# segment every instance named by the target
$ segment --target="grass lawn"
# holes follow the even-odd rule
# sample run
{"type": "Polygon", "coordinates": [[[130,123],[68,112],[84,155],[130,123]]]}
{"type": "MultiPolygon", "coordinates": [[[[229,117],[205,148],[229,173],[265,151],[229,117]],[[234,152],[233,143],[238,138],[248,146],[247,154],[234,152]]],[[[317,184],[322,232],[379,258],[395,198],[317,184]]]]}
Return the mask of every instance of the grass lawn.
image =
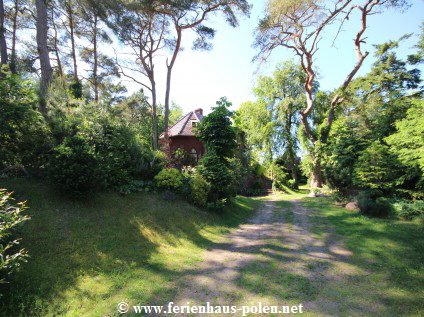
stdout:
{"type": "Polygon", "coordinates": [[[349,306],[367,306],[376,305],[376,311],[386,311],[387,313],[378,316],[395,316],[424,317],[424,222],[421,218],[414,221],[405,221],[390,219],[379,219],[365,217],[358,213],[334,206],[329,198],[304,198],[302,205],[318,211],[310,217],[314,225],[312,231],[317,238],[326,241],[330,232],[335,231],[353,254],[350,263],[357,272],[348,284],[340,285],[336,282],[321,289],[321,294],[331,300],[338,299],[345,303],[345,310],[349,312],[349,306]],[[384,310],[378,310],[378,304],[384,305],[384,310]]]}
{"type": "Polygon", "coordinates": [[[189,272],[195,272],[203,252],[221,239],[233,228],[242,223],[262,204],[261,200],[273,200],[275,205],[270,218],[264,225],[264,235],[271,233],[263,242],[243,251],[256,257],[240,268],[239,275],[235,280],[226,282],[225,286],[234,286],[228,296],[228,304],[243,305],[257,305],[258,301],[293,306],[303,303],[308,307],[302,316],[309,317],[328,316],[401,317],[424,317],[424,220],[402,221],[391,219],[372,219],[334,205],[328,197],[308,198],[305,190],[255,199],[237,197],[224,214],[218,215],[203,211],[182,201],[163,200],[160,195],[145,193],[132,194],[124,197],[116,194],[104,193],[85,202],[72,202],[58,196],[46,186],[36,182],[22,179],[3,181],[1,187],[16,191],[18,198],[27,200],[32,219],[25,224],[22,233],[22,245],[30,252],[31,258],[14,277],[11,284],[1,286],[0,290],[4,295],[0,302],[0,316],[119,316],[115,305],[124,300],[132,305],[163,304],[174,299],[178,290],[174,282],[189,272]],[[335,256],[334,248],[341,240],[352,255],[335,256]],[[301,205],[288,201],[297,198],[301,205]]]}
{"type": "Polygon", "coordinates": [[[123,196],[112,193],[101,194],[85,202],[73,202],[60,197],[46,185],[29,179],[2,180],[0,186],[16,193],[19,200],[27,200],[28,212],[32,219],[25,223],[20,234],[22,238],[21,246],[29,251],[30,258],[14,276],[10,284],[0,286],[0,316],[117,316],[116,305],[123,300],[135,304],[149,303],[152,298],[159,299],[172,297],[173,290],[167,286],[196,263],[204,250],[250,216],[262,202],[256,200],[238,196],[222,215],[213,214],[194,207],[183,201],[164,201],[159,194],[140,193],[123,196]]]}
{"type": "Polygon", "coordinates": [[[233,296],[237,305],[255,305],[259,302],[279,305],[295,306],[303,303],[307,308],[302,315],[306,317],[325,317],[329,316],[348,317],[352,316],[371,317],[424,317],[424,221],[418,219],[414,221],[403,221],[391,219],[373,219],[334,205],[329,197],[309,198],[302,190],[288,195],[275,195],[269,198],[275,201],[277,208],[273,211],[273,221],[282,221],[284,234],[268,240],[249,252],[256,254],[256,259],[240,269],[240,275],[236,281],[237,293],[233,296]],[[308,225],[303,224],[296,214],[296,209],[290,199],[299,199],[301,205],[310,210],[308,225]],[[322,248],[315,244],[298,249],[303,243],[296,244],[301,239],[303,230],[309,231],[314,241],[321,240],[322,248]],[[334,249],[342,241],[352,255],[345,256],[334,249]]]}

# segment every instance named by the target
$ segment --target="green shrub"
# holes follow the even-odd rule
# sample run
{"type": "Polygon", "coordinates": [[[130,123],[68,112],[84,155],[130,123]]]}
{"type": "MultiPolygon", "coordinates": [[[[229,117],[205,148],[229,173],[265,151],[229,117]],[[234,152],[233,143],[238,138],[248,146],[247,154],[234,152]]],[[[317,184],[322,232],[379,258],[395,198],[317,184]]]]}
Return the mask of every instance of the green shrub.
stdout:
{"type": "Polygon", "coordinates": [[[366,215],[373,217],[383,217],[387,216],[391,213],[392,209],[391,205],[387,199],[383,197],[379,197],[379,193],[375,191],[362,191],[357,195],[358,206],[361,212],[366,215]]]}
{"type": "Polygon", "coordinates": [[[76,135],[65,138],[62,144],[55,148],[54,153],[50,161],[48,170],[50,179],[57,189],[64,194],[73,197],[79,197],[88,195],[106,187],[105,172],[102,168],[98,156],[95,152],[93,147],[89,145],[87,138],[82,135],[76,135]]]}
{"type": "Polygon", "coordinates": [[[269,168],[268,172],[273,178],[273,191],[275,191],[279,190],[284,191],[285,187],[289,187],[289,183],[287,182],[291,179],[290,178],[289,174],[286,168],[278,164],[274,163],[272,163],[269,168]]]}
{"type": "Polygon", "coordinates": [[[186,151],[182,148],[179,148],[174,151],[173,156],[173,163],[176,168],[181,169],[185,166],[194,166],[196,163],[196,159],[190,153],[186,151]]]}
{"type": "Polygon", "coordinates": [[[208,201],[212,202],[218,200],[235,196],[235,193],[232,189],[233,180],[232,175],[226,163],[225,159],[218,156],[212,151],[210,151],[202,158],[199,164],[198,169],[199,174],[203,176],[206,181],[211,184],[211,188],[209,196],[208,201]]]}
{"type": "Polygon", "coordinates": [[[244,188],[249,177],[249,169],[243,165],[243,163],[241,159],[237,157],[233,157],[235,158],[228,159],[229,167],[229,171],[231,175],[232,182],[231,183],[231,195],[234,195],[242,192],[244,188]]]}
{"type": "Polygon", "coordinates": [[[182,187],[184,182],[184,178],[182,174],[178,169],[174,168],[167,168],[162,170],[154,177],[156,185],[159,189],[164,189],[174,191],[179,191],[182,187]]]}
{"type": "Polygon", "coordinates": [[[387,190],[395,188],[397,182],[402,173],[401,171],[402,165],[397,159],[389,150],[387,146],[376,141],[363,151],[356,162],[354,172],[354,184],[361,188],[370,189],[387,190]]]}
{"type": "Polygon", "coordinates": [[[52,124],[55,137],[59,144],[55,149],[49,164],[49,174],[52,181],[59,190],[71,196],[80,196],[95,192],[102,189],[115,188],[122,188],[131,184],[133,179],[140,179],[147,180],[151,179],[159,172],[161,165],[161,158],[151,151],[148,147],[136,134],[132,129],[123,123],[114,120],[106,116],[101,116],[94,113],[91,118],[71,115],[57,119],[52,124]]]}
{"type": "Polygon", "coordinates": [[[292,179],[291,179],[287,181],[287,184],[290,189],[296,189],[296,181],[292,179]]]}
{"type": "Polygon", "coordinates": [[[115,187],[127,184],[135,177],[143,178],[143,172],[146,168],[145,164],[149,165],[147,159],[150,151],[145,151],[146,146],[137,140],[133,131],[124,124],[116,123],[109,119],[105,118],[101,118],[91,126],[89,130],[82,132],[88,134],[95,151],[104,174],[106,187],[115,187]]]}
{"type": "Polygon", "coordinates": [[[7,193],[5,189],[0,189],[0,285],[6,281],[6,277],[19,267],[22,261],[26,262],[27,253],[24,249],[18,250],[14,248],[19,242],[14,237],[16,228],[29,219],[29,217],[23,214],[26,208],[25,203],[14,204],[10,193],[7,193]]]}
{"type": "Polygon", "coordinates": [[[210,193],[211,186],[202,176],[196,173],[192,175],[190,183],[191,187],[191,201],[196,205],[200,207],[206,207],[209,191],[210,193]]]}
{"type": "Polygon", "coordinates": [[[227,199],[218,199],[220,200],[215,200],[207,203],[207,209],[214,212],[221,212],[223,211],[226,204],[227,199]]]}
{"type": "Polygon", "coordinates": [[[335,189],[342,194],[347,195],[349,191],[353,188],[353,176],[355,163],[356,163],[360,154],[366,147],[368,141],[358,136],[358,133],[361,129],[358,122],[349,118],[341,117],[334,122],[332,127],[328,144],[323,149],[325,154],[323,162],[323,170],[326,183],[333,189],[335,189]]]}
{"type": "Polygon", "coordinates": [[[52,147],[52,140],[50,131],[42,115],[37,111],[38,101],[36,90],[31,82],[22,80],[16,75],[8,75],[0,81],[0,172],[5,169],[12,171],[14,166],[20,166],[22,170],[37,170],[42,169],[47,159],[47,154],[52,147]]]}
{"type": "Polygon", "coordinates": [[[396,213],[399,217],[407,220],[411,220],[416,217],[418,217],[422,215],[424,215],[424,201],[406,202],[408,201],[401,201],[394,204],[393,205],[394,208],[396,213]]]}

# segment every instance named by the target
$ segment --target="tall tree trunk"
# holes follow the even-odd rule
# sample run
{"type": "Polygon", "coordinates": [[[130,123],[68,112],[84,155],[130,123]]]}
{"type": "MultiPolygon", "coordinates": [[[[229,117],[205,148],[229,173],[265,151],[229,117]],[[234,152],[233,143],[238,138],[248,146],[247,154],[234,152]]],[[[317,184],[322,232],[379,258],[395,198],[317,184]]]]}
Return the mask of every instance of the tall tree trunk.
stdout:
{"type": "Polygon", "coordinates": [[[53,71],[50,62],[49,52],[47,43],[48,31],[47,7],[46,0],[36,0],[36,8],[37,16],[36,27],[37,33],[36,31],[37,48],[39,56],[40,62],[41,71],[41,75],[40,96],[41,94],[40,110],[43,114],[47,114],[47,110],[45,98],[47,93],[48,87],[51,81],[53,71]]]}
{"type": "Polygon", "coordinates": [[[99,99],[98,78],[98,61],[97,42],[98,30],[97,26],[98,22],[98,18],[96,14],[94,18],[93,41],[93,60],[94,58],[93,65],[93,76],[94,88],[95,100],[97,103],[99,99]]]}
{"type": "MultiPolygon", "coordinates": [[[[6,40],[5,36],[4,19],[4,7],[3,0],[0,0],[0,59],[1,57],[0,67],[4,66],[2,65],[7,65],[8,60],[8,56],[6,40]]],[[[1,72],[0,76],[3,76],[1,72]]]]}
{"type": "Polygon", "coordinates": [[[313,160],[312,165],[312,169],[310,179],[310,187],[311,189],[316,188],[321,188],[323,185],[323,177],[321,167],[321,158],[318,153],[317,156],[311,159],[313,160]]]}
{"type": "Polygon", "coordinates": [[[11,55],[10,68],[12,73],[15,74],[17,73],[16,56],[17,56],[16,51],[16,35],[17,27],[18,9],[19,11],[18,4],[18,0],[14,0],[14,11],[12,25],[12,40],[11,55]]]}
{"type": "Polygon", "coordinates": [[[58,43],[58,35],[55,25],[54,27],[54,33],[55,31],[54,40],[54,46],[55,50],[56,60],[58,67],[58,73],[60,78],[63,79],[63,70],[60,58],[58,43]]]}
{"type": "Polygon", "coordinates": [[[72,7],[72,3],[70,2],[69,1],[67,6],[68,12],[69,22],[70,32],[71,48],[71,52],[73,60],[74,72],[74,80],[77,81],[78,79],[77,61],[76,56],[75,42],[74,35],[74,21],[72,7]]]}
{"type": "Polygon", "coordinates": [[[173,66],[174,66],[176,58],[180,49],[182,37],[182,31],[180,27],[176,26],[177,38],[176,46],[175,46],[172,58],[171,57],[171,61],[167,66],[167,79],[166,83],[165,104],[164,129],[164,131],[167,131],[169,126],[170,100],[171,78],[173,66]]]}
{"type": "Polygon", "coordinates": [[[157,108],[156,101],[157,103],[156,88],[156,84],[154,78],[151,79],[152,93],[152,122],[153,128],[152,126],[153,140],[153,148],[154,150],[158,150],[158,132],[157,113],[157,108]]]}
{"type": "Polygon", "coordinates": [[[54,32],[54,49],[56,57],[56,60],[58,68],[58,73],[60,78],[63,79],[63,70],[60,58],[60,56],[58,44],[58,34],[56,24],[54,18],[54,9],[52,9],[52,15],[51,19],[54,32]]]}

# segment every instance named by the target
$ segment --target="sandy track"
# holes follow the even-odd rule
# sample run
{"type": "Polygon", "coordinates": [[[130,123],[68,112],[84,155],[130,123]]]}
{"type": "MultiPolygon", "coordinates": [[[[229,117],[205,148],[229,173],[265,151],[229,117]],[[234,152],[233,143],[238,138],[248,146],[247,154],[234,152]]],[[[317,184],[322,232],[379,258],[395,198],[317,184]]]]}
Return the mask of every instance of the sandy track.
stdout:
{"type": "MultiPolygon", "coordinates": [[[[256,265],[263,266],[271,266],[278,268],[272,272],[278,281],[279,271],[306,279],[313,289],[317,290],[310,299],[306,294],[301,299],[305,312],[304,316],[340,316],[340,303],[325,294],[321,295],[319,289],[329,283],[338,284],[348,283],[351,277],[359,274],[349,262],[351,254],[333,232],[326,233],[323,237],[317,238],[311,233],[312,225],[310,218],[313,211],[302,206],[299,201],[293,200],[290,208],[278,207],[277,202],[270,200],[264,202],[263,206],[247,224],[242,225],[227,236],[224,242],[215,244],[205,253],[202,261],[182,278],[175,282],[174,286],[177,290],[177,297],[173,300],[176,305],[205,305],[207,301],[212,305],[251,305],[260,301],[268,305],[282,305],[286,299],[278,295],[264,296],[264,292],[259,290],[267,287],[259,283],[257,289],[250,287],[246,287],[240,282],[244,277],[244,268],[256,265]],[[289,212],[291,217],[286,217],[289,212]]],[[[236,314],[211,314],[210,316],[241,316],[241,312],[236,314]]],[[[177,316],[208,316],[204,314],[177,314],[177,316]]],[[[284,287],[281,282],[277,285],[269,285],[270,288],[284,287]]],[[[354,311],[353,316],[359,316],[363,314],[360,310],[354,311]]]]}

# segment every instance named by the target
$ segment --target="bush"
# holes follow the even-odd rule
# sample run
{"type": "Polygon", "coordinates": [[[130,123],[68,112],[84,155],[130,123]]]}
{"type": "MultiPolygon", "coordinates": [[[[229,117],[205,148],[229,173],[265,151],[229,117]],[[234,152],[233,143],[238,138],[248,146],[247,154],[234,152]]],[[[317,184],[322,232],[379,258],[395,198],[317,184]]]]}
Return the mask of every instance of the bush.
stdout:
{"type": "Polygon", "coordinates": [[[202,158],[199,164],[198,169],[199,174],[203,176],[206,181],[211,184],[211,188],[210,193],[208,199],[211,202],[231,197],[236,195],[232,189],[233,180],[232,175],[225,161],[225,159],[218,156],[212,151],[210,151],[202,158]]]}
{"type": "Polygon", "coordinates": [[[189,153],[182,148],[179,148],[174,151],[173,156],[173,164],[176,168],[181,169],[186,166],[194,166],[196,163],[196,159],[189,153]]]}
{"type": "Polygon", "coordinates": [[[145,180],[150,179],[159,171],[161,159],[153,153],[143,141],[139,139],[133,130],[124,124],[113,120],[105,116],[98,116],[94,115],[90,119],[70,115],[62,120],[57,120],[52,124],[55,137],[59,145],[55,148],[49,164],[49,175],[51,180],[61,192],[71,196],[82,196],[103,189],[124,187],[130,184],[132,180],[136,178],[145,180]]]}
{"type": "Polygon", "coordinates": [[[55,148],[54,153],[49,164],[49,177],[52,182],[59,191],[71,197],[85,196],[106,187],[105,173],[100,164],[100,160],[96,154],[92,146],[88,144],[87,139],[80,135],[77,135],[65,138],[62,144],[55,148]]]}
{"type": "Polygon", "coordinates": [[[387,190],[395,188],[397,182],[402,173],[401,169],[402,165],[397,159],[389,150],[387,146],[376,141],[363,151],[356,162],[354,172],[354,184],[361,188],[370,189],[387,190]]]}
{"type": "Polygon", "coordinates": [[[231,184],[231,195],[235,196],[237,193],[241,193],[244,189],[249,177],[249,168],[244,166],[242,160],[237,157],[233,157],[235,158],[228,159],[229,169],[231,176],[232,181],[231,184]]]}
{"type": "Polygon", "coordinates": [[[151,153],[144,144],[137,139],[134,132],[124,124],[116,123],[109,119],[105,118],[101,118],[91,126],[89,130],[82,132],[88,134],[95,151],[104,174],[104,181],[107,188],[121,186],[130,182],[134,177],[143,178],[143,172],[149,165],[147,158],[151,153]]]}
{"type": "Polygon", "coordinates": [[[174,168],[169,168],[161,170],[155,177],[155,181],[156,185],[159,189],[162,189],[174,191],[179,191],[182,187],[184,182],[184,178],[182,174],[178,169],[174,168]]]}
{"type": "Polygon", "coordinates": [[[392,207],[388,200],[383,197],[379,197],[379,193],[375,191],[362,191],[357,195],[358,206],[361,212],[366,215],[373,217],[385,217],[389,215],[392,211],[392,207]]]}
{"type": "Polygon", "coordinates": [[[196,205],[200,207],[206,207],[209,191],[210,193],[211,186],[202,176],[196,173],[194,174],[193,174],[190,181],[191,189],[191,201],[196,205]]]}
{"type": "Polygon", "coordinates": [[[290,189],[296,189],[297,185],[296,187],[296,181],[292,179],[291,179],[287,181],[287,184],[290,189]]]}
{"type": "Polygon", "coordinates": [[[411,202],[401,201],[394,204],[393,205],[394,208],[396,213],[399,217],[407,220],[411,220],[416,217],[418,217],[424,215],[424,201],[419,201],[411,202]]]}
{"type": "Polygon", "coordinates": [[[274,163],[272,163],[269,168],[268,174],[269,173],[273,178],[273,191],[279,191],[277,190],[284,191],[285,187],[289,187],[289,183],[290,177],[288,172],[286,168],[278,164],[274,163]]]}
{"type": "Polygon", "coordinates": [[[207,203],[207,209],[214,212],[221,212],[223,211],[226,204],[226,199],[219,199],[221,200],[217,200],[210,202],[207,203]]]}
{"type": "Polygon", "coordinates": [[[0,189],[0,284],[5,282],[6,277],[19,267],[19,266],[22,261],[26,261],[27,253],[24,249],[16,250],[14,247],[19,244],[18,240],[13,238],[17,227],[30,218],[22,214],[26,208],[24,203],[16,204],[13,203],[13,198],[4,189],[0,189]]]}
{"type": "Polygon", "coordinates": [[[38,102],[36,91],[31,82],[21,80],[17,75],[8,75],[0,81],[0,172],[6,169],[12,171],[17,169],[12,167],[20,166],[20,170],[38,170],[43,167],[47,159],[47,153],[53,146],[51,140],[51,134],[43,117],[37,110],[38,102]]]}

